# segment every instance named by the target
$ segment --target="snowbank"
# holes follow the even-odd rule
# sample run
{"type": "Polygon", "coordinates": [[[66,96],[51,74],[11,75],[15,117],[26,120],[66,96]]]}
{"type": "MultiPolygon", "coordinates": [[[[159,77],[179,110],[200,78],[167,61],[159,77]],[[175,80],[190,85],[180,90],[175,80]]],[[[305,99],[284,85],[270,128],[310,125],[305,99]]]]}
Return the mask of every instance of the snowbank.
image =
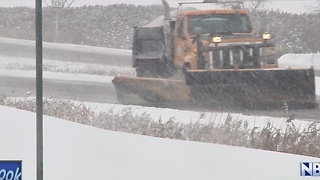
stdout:
{"type": "MultiPolygon", "coordinates": [[[[299,163],[303,161],[319,162],[320,159],[316,158],[294,155],[237,147],[184,141],[170,140],[123,133],[108,131],[45,116],[44,121],[44,179],[50,180],[63,179],[82,179],[145,180],[182,179],[186,180],[203,179],[222,179],[226,180],[243,179],[278,180],[289,179],[293,180],[300,179],[299,172],[299,163]]],[[[35,121],[36,117],[34,113],[19,110],[0,106],[1,119],[0,134],[2,141],[0,159],[8,159],[23,160],[23,179],[36,179],[35,170],[36,165],[35,136],[35,121]]]]}
{"type": "Polygon", "coordinates": [[[310,54],[286,54],[279,58],[279,66],[284,67],[304,67],[308,68],[310,67],[314,67],[314,69],[319,71],[320,69],[320,53],[312,53],[310,54]]]}

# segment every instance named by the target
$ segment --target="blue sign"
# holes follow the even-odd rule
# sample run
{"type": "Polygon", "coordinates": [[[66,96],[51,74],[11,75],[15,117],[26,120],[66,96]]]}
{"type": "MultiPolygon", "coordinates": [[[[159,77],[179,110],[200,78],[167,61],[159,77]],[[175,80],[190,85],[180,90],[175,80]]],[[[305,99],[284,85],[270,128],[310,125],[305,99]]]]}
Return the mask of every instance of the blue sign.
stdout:
{"type": "Polygon", "coordinates": [[[22,178],[22,161],[0,161],[0,180],[21,180],[22,178]]]}
{"type": "Polygon", "coordinates": [[[304,162],[300,163],[300,175],[303,176],[320,176],[320,162],[304,162]]]}

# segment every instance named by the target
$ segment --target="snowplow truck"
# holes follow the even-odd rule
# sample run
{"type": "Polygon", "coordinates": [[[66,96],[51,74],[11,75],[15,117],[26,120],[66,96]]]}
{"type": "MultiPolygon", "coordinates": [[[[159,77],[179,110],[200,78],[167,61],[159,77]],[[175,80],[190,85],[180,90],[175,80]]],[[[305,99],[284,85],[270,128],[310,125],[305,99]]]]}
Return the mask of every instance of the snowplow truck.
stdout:
{"type": "Polygon", "coordinates": [[[292,108],[301,107],[313,108],[317,106],[315,91],[314,68],[279,68],[275,53],[275,44],[273,40],[273,35],[268,32],[262,33],[256,33],[252,27],[249,16],[249,11],[242,8],[240,2],[232,1],[217,1],[189,2],[179,3],[179,9],[171,13],[167,2],[162,0],[165,11],[164,16],[160,17],[146,26],[134,28],[134,35],[132,53],[133,66],[136,70],[137,77],[115,77],[113,84],[115,85],[119,101],[123,103],[129,103],[135,96],[147,102],[169,104],[187,103],[203,105],[236,106],[268,109],[287,105],[292,108]],[[209,10],[189,9],[183,9],[184,4],[197,4],[210,3],[226,5],[233,3],[237,4],[230,8],[223,8],[209,10]],[[180,73],[184,76],[180,79],[175,75],[180,73]]]}

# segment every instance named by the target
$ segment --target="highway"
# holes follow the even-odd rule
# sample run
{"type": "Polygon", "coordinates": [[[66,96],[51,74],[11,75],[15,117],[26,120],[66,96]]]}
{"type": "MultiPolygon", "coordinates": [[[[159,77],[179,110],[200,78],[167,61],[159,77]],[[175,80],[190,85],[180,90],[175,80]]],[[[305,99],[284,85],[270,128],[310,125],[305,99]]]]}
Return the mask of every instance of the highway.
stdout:
{"type": "MultiPolygon", "coordinates": [[[[56,80],[58,79],[44,79],[43,87],[43,91],[44,97],[52,97],[57,98],[74,100],[86,102],[116,103],[117,103],[116,94],[114,87],[111,83],[106,83],[106,84],[98,82],[84,81],[56,80]]],[[[34,78],[17,77],[9,76],[0,76],[0,95],[8,97],[22,97],[31,96],[35,97],[36,95],[35,88],[36,90],[36,82],[34,78]]]]}
{"type": "MultiPolygon", "coordinates": [[[[43,56],[44,60],[53,60],[73,62],[78,62],[92,64],[101,64],[119,66],[131,66],[131,51],[105,48],[99,48],[95,47],[65,44],[44,43],[43,56]]],[[[75,81],[51,79],[44,79],[43,89],[44,87],[44,96],[47,97],[54,95],[55,98],[62,98],[81,101],[109,103],[117,103],[115,89],[111,83],[104,83],[88,81],[75,81]]],[[[35,89],[36,87],[34,78],[20,77],[8,76],[2,75],[0,78],[0,94],[5,96],[20,97],[24,97],[29,91],[28,95],[35,96],[35,89]]],[[[20,40],[4,38],[0,38],[0,55],[14,57],[35,58],[35,42],[27,40],[20,40]]]]}
{"type": "MultiPolygon", "coordinates": [[[[53,60],[73,62],[79,62],[91,64],[118,65],[116,66],[131,67],[131,51],[105,48],[96,48],[88,46],[68,45],[49,43],[44,43],[44,59],[49,60],[53,60]]],[[[75,81],[58,79],[50,79],[46,78],[44,81],[44,96],[49,97],[53,96],[57,98],[67,99],[79,101],[107,103],[117,103],[116,92],[112,83],[107,83],[79,80],[75,81]]],[[[0,95],[11,97],[25,97],[28,93],[28,96],[35,96],[35,78],[19,77],[0,75],[0,95]]],[[[16,57],[35,58],[34,42],[17,40],[12,39],[0,38],[0,55],[16,57]]],[[[320,120],[320,113],[319,108],[312,110],[301,110],[291,111],[295,116],[295,118],[320,120]]],[[[233,110],[226,110],[229,112],[239,112],[250,115],[265,115],[278,117],[283,116],[283,112],[281,110],[271,111],[233,110]]],[[[220,111],[222,110],[210,109],[202,109],[192,108],[192,110],[203,111],[220,111]]],[[[181,107],[180,105],[179,109],[189,109],[189,107],[181,107]]],[[[320,104],[320,97],[317,98],[320,104]]],[[[317,72],[317,76],[319,76],[320,72],[317,72]]]]}

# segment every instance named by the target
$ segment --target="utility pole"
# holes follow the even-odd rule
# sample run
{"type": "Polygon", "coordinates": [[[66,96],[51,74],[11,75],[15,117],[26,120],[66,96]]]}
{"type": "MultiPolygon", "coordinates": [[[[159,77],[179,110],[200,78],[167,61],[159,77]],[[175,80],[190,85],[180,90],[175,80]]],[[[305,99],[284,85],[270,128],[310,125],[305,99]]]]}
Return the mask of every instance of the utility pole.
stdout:
{"type": "Polygon", "coordinates": [[[60,9],[64,8],[66,1],[67,0],[52,0],[52,7],[55,8],[56,17],[55,22],[55,35],[54,42],[58,42],[59,30],[59,17],[60,9]]]}
{"type": "Polygon", "coordinates": [[[43,70],[42,66],[43,62],[43,49],[42,28],[42,0],[36,0],[36,21],[36,28],[35,26],[36,32],[35,31],[36,37],[36,153],[37,161],[36,159],[37,164],[37,168],[36,172],[37,176],[37,180],[43,180],[43,70]]]}
{"type": "Polygon", "coordinates": [[[70,7],[75,1],[76,0],[71,0],[73,1],[69,2],[69,4],[67,0],[51,0],[52,2],[52,7],[55,8],[56,17],[55,18],[55,33],[54,42],[58,42],[59,38],[58,40],[59,34],[59,14],[64,7],[70,7]]]}

